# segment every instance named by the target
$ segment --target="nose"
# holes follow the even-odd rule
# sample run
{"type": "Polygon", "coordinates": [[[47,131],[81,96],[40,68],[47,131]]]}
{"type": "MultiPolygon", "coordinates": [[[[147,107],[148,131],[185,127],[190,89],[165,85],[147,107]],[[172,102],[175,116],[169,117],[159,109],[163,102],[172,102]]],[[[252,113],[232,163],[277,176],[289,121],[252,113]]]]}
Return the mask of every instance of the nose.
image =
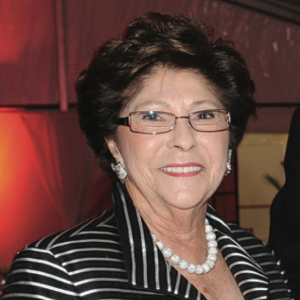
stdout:
{"type": "Polygon", "coordinates": [[[175,127],[170,133],[169,147],[175,147],[181,150],[182,151],[188,151],[197,145],[197,141],[196,136],[197,132],[190,126],[188,117],[177,117],[176,120],[175,127]]]}

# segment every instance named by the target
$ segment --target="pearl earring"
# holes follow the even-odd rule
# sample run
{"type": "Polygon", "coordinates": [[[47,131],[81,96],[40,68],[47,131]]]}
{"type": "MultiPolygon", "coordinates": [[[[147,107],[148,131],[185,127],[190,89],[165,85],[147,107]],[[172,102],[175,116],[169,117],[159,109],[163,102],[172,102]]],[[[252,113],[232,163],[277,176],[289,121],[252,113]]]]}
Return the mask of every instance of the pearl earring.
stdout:
{"type": "Polygon", "coordinates": [[[226,176],[230,174],[232,169],[231,162],[232,153],[232,149],[230,149],[229,148],[228,153],[227,168],[225,172],[225,176],[226,176]]]}
{"type": "Polygon", "coordinates": [[[121,181],[123,184],[124,182],[124,181],[127,176],[127,172],[125,166],[122,166],[120,162],[116,163],[118,164],[111,163],[111,167],[114,172],[115,172],[117,176],[121,181]]]}

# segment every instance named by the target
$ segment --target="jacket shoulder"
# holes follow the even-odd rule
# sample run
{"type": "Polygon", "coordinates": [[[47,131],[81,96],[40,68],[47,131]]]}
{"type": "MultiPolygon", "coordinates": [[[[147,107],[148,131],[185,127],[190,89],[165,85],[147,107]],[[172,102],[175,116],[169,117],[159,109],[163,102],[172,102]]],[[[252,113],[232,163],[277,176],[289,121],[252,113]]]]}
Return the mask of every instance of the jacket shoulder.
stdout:
{"type": "Polygon", "coordinates": [[[55,250],[60,245],[73,244],[82,240],[93,237],[98,238],[107,236],[108,232],[112,236],[113,234],[117,234],[117,229],[115,219],[114,210],[107,210],[109,211],[104,211],[97,216],[65,230],[52,234],[34,242],[26,246],[24,249],[33,248],[50,251],[55,250]]]}

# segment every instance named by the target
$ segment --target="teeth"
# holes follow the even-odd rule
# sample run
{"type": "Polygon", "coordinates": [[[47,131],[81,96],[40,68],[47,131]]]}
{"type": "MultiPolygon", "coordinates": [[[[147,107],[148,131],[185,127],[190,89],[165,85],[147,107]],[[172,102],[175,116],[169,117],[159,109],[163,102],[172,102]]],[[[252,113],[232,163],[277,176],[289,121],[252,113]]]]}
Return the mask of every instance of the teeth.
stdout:
{"type": "Polygon", "coordinates": [[[192,166],[188,167],[172,167],[162,168],[163,171],[170,173],[186,173],[197,172],[201,170],[203,168],[196,166],[192,166]]]}

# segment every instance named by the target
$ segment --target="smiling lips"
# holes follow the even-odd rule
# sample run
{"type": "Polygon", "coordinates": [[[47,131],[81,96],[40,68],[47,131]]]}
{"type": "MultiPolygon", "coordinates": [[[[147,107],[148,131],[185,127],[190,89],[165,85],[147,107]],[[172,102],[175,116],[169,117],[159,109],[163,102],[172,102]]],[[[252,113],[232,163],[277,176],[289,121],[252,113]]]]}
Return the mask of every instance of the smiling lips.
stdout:
{"type": "Polygon", "coordinates": [[[200,172],[203,168],[201,165],[193,163],[188,163],[190,164],[180,164],[168,165],[160,169],[166,174],[176,177],[186,177],[195,176],[200,173],[200,172]]]}

